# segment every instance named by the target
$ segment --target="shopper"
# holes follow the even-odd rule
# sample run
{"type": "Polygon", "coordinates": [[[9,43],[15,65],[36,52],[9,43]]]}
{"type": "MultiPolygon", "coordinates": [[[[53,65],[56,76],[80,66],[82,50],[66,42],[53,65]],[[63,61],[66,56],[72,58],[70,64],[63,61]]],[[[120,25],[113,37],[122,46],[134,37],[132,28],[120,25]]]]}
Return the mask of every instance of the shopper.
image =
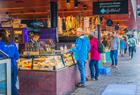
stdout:
{"type": "Polygon", "coordinates": [[[12,90],[12,95],[18,95],[17,89],[16,86],[17,79],[18,73],[17,62],[15,61],[17,61],[19,57],[19,53],[17,48],[14,42],[11,41],[9,35],[10,37],[10,33],[4,30],[0,30],[0,35],[2,39],[1,38],[0,45],[0,50],[1,50],[6,53],[9,57],[10,59],[11,57],[11,78],[12,82],[11,80],[12,84],[12,88],[11,86],[12,90]]]}
{"type": "Polygon", "coordinates": [[[120,41],[120,53],[123,58],[125,52],[126,46],[126,42],[123,37],[122,37],[120,41]]]}
{"type": "Polygon", "coordinates": [[[101,59],[100,54],[98,51],[98,40],[94,33],[89,34],[91,35],[90,42],[91,49],[90,50],[90,61],[89,66],[90,70],[91,80],[95,80],[93,79],[98,80],[99,74],[99,60],[101,59]]]}
{"type": "Polygon", "coordinates": [[[102,41],[103,44],[106,48],[107,46],[107,41],[105,37],[104,37],[102,41]]]}
{"type": "Polygon", "coordinates": [[[117,67],[118,63],[118,53],[120,42],[118,36],[116,32],[115,31],[112,37],[111,44],[110,50],[111,48],[110,55],[112,63],[112,67],[117,67]]]}
{"type": "Polygon", "coordinates": [[[124,51],[124,55],[125,54],[127,53],[128,45],[127,41],[127,37],[125,35],[124,39],[126,43],[126,47],[124,51]]]}
{"type": "Polygon", "coordinates": [[[132,34],[128,40],[129,50],[129,56],[131,60],[133,57],[133,53],[136,48],[136,41],[133,35],[132,34]]]}
{"type": "Polygon", "coordinates": [[[75,43],[75,47],[69,50],[71,51],[68,52],[72,53],[73,52],[75,56],[75,58],[77,62],[80,73],[81,81],[77,86],[80,87],[85,87],[86,83],[86,63],[88,59],[88,54],[90,50],[90,43],[88,37],[86,36],[84,31],[80,28],[78,28],[76,34],[78,38],[77,38],[75,43]]]}
{"type": "Polygon", "coordinates": [[[104,51],[101,55],[103,56],[101,56],[103,64],[106,64],[106,50],[108,42],[107,41],[105,37],[103,37],[102,43],[104,47],[104,51]]]}

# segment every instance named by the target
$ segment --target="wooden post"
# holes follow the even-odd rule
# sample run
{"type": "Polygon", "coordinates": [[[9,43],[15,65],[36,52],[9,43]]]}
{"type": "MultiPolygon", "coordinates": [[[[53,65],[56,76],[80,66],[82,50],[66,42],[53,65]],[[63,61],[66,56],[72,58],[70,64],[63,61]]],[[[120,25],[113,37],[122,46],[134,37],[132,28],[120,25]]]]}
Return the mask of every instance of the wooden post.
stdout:
{"type": "Polygon", "coordinates": [[[51,28],[55,29],[56,33],[56,41],[58,42],[59,41],[58,36],[58,28],[57,30],[58,24],[57,26],[58,22],[58,5],[57,0],[51,0],[50,5],[50,10],[51,24],[51,28]]]}
{"type": "Polygon", "coordinates": [[[98,22],[97,26],[98,36],[98,40],[100,44],[101,42],[101,25],[100,16],[98,16],[98,22]]]}

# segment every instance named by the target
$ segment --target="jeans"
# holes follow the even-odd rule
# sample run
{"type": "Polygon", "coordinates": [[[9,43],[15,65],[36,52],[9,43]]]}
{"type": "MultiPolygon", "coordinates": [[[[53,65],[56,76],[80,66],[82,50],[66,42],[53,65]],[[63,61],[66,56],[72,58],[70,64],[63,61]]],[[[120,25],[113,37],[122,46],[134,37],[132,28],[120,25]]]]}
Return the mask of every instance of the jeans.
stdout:
{"type": "Polygon", "coordinates": [[[124,51],[124,54],[128,53],[127,52],[127,46],[124,51]]]}
{"type": "Polygon", "coordinates": [[[12,90],[11,88],[12,91],[12,95],[18,95],[18,91],[16,85],[18,72],[15,68],[15,71],[13,68],[12,70],[11,76],[11,80],[12,86],[11,84],[12,90]]]}
{"type": "Polygon", "coordinates": [[[99,61],[97,60],[90,60],[89,66],[90,70],[91,78],[98,78],[99,74],[99,61]]]}
{"type": "Polygon", "coordinates": [[[125,49],[120,49],[120,53],[123,57],[125,50],[125,49]]]}
{"type": "Polygon", "coordinates": [[[111,50],[110,52],[111,62],[112,60],[112,65],[116,65],[117,67],[118,63],[118,50],[111,50]]]}
{"type": "Polygon", "coordinates": [[[135,47],[133,46],[134,47],[129,47],[129,55],[132,59],[133,57],[133,52],[135,51],[135,47]]]}
{"type": "Polygon", "coordinates": [[[80,72],[81,82],[81,83],[85,85],[86,81],[86,61],[77,61],[78,67],[80,72]]]}

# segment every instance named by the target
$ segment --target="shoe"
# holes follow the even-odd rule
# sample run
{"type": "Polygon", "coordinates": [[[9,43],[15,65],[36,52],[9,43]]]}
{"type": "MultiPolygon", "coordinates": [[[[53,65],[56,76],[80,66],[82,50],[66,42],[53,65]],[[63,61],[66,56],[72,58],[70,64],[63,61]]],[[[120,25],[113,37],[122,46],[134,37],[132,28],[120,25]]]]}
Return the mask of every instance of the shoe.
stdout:
{"type": "Polygon", "coordinates": [[[118,69],[118,66],[116,64],[115,68],[118,69]]]}
{"type": "Polygon", "coordinates": [[[114,65],[111,65],[112,68],[114,68],[114,65]]]}
{"type": "Polygon", "coordinates": [[[82,88],[86,87],[85,84],[79,83],[78,82],[77,87],[82,87],[82,88]]]}
{"type": "Polygon", "coordinates": [[[91,81],[95,81],[95,78],[91,78],[91,81]]]}
{"type": "Polygon", "coordinates": [[[98,79],[99,81],[98,77],[95,77],[96,82],[98,79]]]}

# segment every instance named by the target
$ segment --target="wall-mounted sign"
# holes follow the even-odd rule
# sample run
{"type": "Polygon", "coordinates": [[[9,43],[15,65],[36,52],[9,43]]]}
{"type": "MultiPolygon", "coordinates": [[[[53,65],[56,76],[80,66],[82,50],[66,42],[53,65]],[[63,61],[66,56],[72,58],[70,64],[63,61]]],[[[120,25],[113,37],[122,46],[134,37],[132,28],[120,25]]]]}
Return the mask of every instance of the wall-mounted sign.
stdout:
{"type": "Polygon", "coordinates": [[[138,5],[137,8],[137,17],[140,17],[140,5],[138,5]]]}
{"type": "Polygon", "coordinates": [[[114,1],[100,2],[93,2],[93,13],[94,15],[103,14],[128,14],[128,0],[121,0],[119,1],[114,1]]]}

